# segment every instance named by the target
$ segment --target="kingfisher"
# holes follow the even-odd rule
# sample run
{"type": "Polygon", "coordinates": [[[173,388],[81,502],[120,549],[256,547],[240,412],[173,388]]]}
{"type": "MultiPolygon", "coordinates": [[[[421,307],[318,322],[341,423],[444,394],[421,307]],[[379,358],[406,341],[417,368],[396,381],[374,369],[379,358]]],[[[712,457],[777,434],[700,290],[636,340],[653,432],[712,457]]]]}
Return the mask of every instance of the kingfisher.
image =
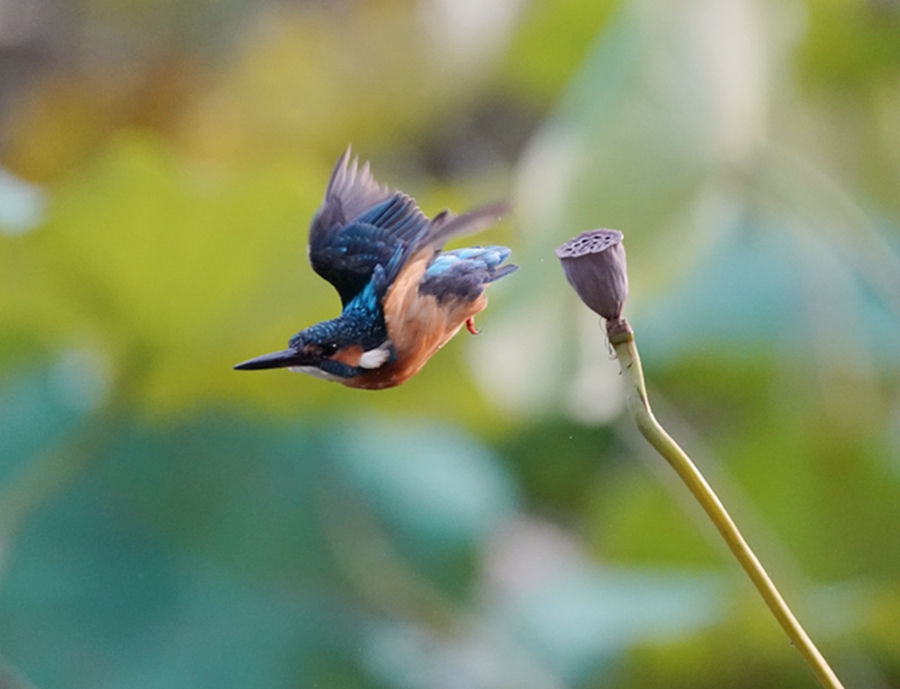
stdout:
{"type": "Polygon", "coordinates": [[[473,317],[487,307],[486,286],[518,269],[515,264],[503,264],[512,252],[504,246],[470,247],[443,252],[445,242],[457,235],[482,231],[509,210],[506,203],[493,203],[459,216],[444,210],[430,220],[411,197],[374,181],[368,162],[361,166],[349,146],[336,163],[326,190],[324,201],[312,219],[309,235],[308,256],[313,270],[337,289],[343,308],[339,317],[315,324],[290,337],[287,349],[253,358],[233,367],[239,370],[287,368],[355,388],[374,390],[398,386],[420,371],[427,361],[465,325],[471,333],[477,334],[473,317]]]}

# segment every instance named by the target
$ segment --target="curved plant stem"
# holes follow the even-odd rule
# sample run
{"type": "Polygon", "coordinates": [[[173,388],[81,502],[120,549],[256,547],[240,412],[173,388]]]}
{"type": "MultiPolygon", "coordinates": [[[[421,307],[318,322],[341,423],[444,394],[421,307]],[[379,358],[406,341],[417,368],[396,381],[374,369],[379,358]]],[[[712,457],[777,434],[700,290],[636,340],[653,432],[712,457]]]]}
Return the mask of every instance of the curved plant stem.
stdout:
{"type": "Polygon", "coordinates": [[[610,343],[615,349],[626,384],[626,400],[627,406],[641,433],[675,470],[708,515],[784,630],[811,667],[822,685],[828,689],[843,689],[843,685],[795,617],[758,559],[743,537],[718,497],[688,456],[657,422],[650,408],[640,361],[632,330],[625,319],[607,322],[607,332],[610,343]]]}

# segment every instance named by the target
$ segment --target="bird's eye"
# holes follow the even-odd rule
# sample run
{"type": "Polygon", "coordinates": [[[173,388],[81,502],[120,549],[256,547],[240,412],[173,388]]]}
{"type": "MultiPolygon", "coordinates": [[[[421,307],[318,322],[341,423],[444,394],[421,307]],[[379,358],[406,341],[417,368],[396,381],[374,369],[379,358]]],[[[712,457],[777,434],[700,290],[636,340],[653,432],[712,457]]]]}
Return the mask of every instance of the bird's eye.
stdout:
{"type": "Polygon", "coordinates": [[[326,343],[322,345],[322,352],[324,356],[331,356],[337,352],[338,348],[337,344],[333,343],[326,343]]]}

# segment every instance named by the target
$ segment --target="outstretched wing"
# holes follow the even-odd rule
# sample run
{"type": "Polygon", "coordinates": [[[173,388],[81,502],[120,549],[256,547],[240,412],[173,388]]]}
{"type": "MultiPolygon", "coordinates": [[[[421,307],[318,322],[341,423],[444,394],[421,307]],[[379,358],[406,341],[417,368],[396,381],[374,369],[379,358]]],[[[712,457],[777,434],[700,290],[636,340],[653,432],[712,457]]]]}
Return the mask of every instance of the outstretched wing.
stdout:
{"type": "Polygon", "coordinates": [[[345,307],[375,278],[377,297],[381,298],[413,256],[422,251],[437,252],[449,238],[457,234],[479,231],[493,222],[508,209],[505,203],[494,204],[460,216],[454,216],[445,210],[429,220],[408,195],[397,191],[392,192],[374,180],[366,162],[361,168],[348,147],[337,163],[328,185],[324,202],[312,221],[309,238],[309,258],[315,272],[335,286],[345,307]]]}
{"type": "Polygon", "coordinates": [[[387,187],[377,183],[372,176],[367,162],[360,169],[357,158],[352,158],[349,146],[337,163],[328,185],[323,204],[312,221],[309,238],[309,257],[314,271],[335,286],[345,306],[366,287],[378,265],[386,266],[393,260],[398,261],[404,246],[411,244],[432,224],[411,198],[400,192],[390,192],[387,187]]]}

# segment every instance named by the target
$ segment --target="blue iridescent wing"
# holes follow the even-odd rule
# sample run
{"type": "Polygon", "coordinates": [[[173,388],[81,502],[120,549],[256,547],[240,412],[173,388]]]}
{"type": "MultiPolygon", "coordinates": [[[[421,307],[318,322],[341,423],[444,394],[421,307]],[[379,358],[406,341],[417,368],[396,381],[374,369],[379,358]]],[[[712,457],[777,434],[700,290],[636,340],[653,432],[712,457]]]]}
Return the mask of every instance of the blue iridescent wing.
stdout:
{"type": "Polygon", "coordinates": [[[432,224],[411,198],[401,192],[390,192],[386,186],[380,185],[373,179],[367,162],[360,168],[356,157],[351,162],[349,146],[333,170],[323,204],[312,221],[309,238],[309,257],[314,271],[335,286],[345,306],[365,288],[372,279],[376,266],[388,266],[391,262],[400,263],[406,254],[405,247],[414,246],[429,227],[443,221],[443,215],[436,217],[432,224]]]}
{"type": "Polygon", "coordinates": [[[349,146],[337,163],[330,179],[323,204],[314,217],[309,234],[309,257],[314,271],[335,286],[345,307],[375,278],[376,296],[380,299],[412,257],[421,250],[430,250],[436,254],[447,240],[454,235],[479,231],[496,221],[509,207],[504,203],[496,203],[460,216],[454,216],[445,210],[429,220],[410,197],[401,192],[393,192],[373,179],[367,162],[360,168],[357,158],[352,158],[349,146]],[[384,269],[376,275],[378,265],[384,269]]]}

